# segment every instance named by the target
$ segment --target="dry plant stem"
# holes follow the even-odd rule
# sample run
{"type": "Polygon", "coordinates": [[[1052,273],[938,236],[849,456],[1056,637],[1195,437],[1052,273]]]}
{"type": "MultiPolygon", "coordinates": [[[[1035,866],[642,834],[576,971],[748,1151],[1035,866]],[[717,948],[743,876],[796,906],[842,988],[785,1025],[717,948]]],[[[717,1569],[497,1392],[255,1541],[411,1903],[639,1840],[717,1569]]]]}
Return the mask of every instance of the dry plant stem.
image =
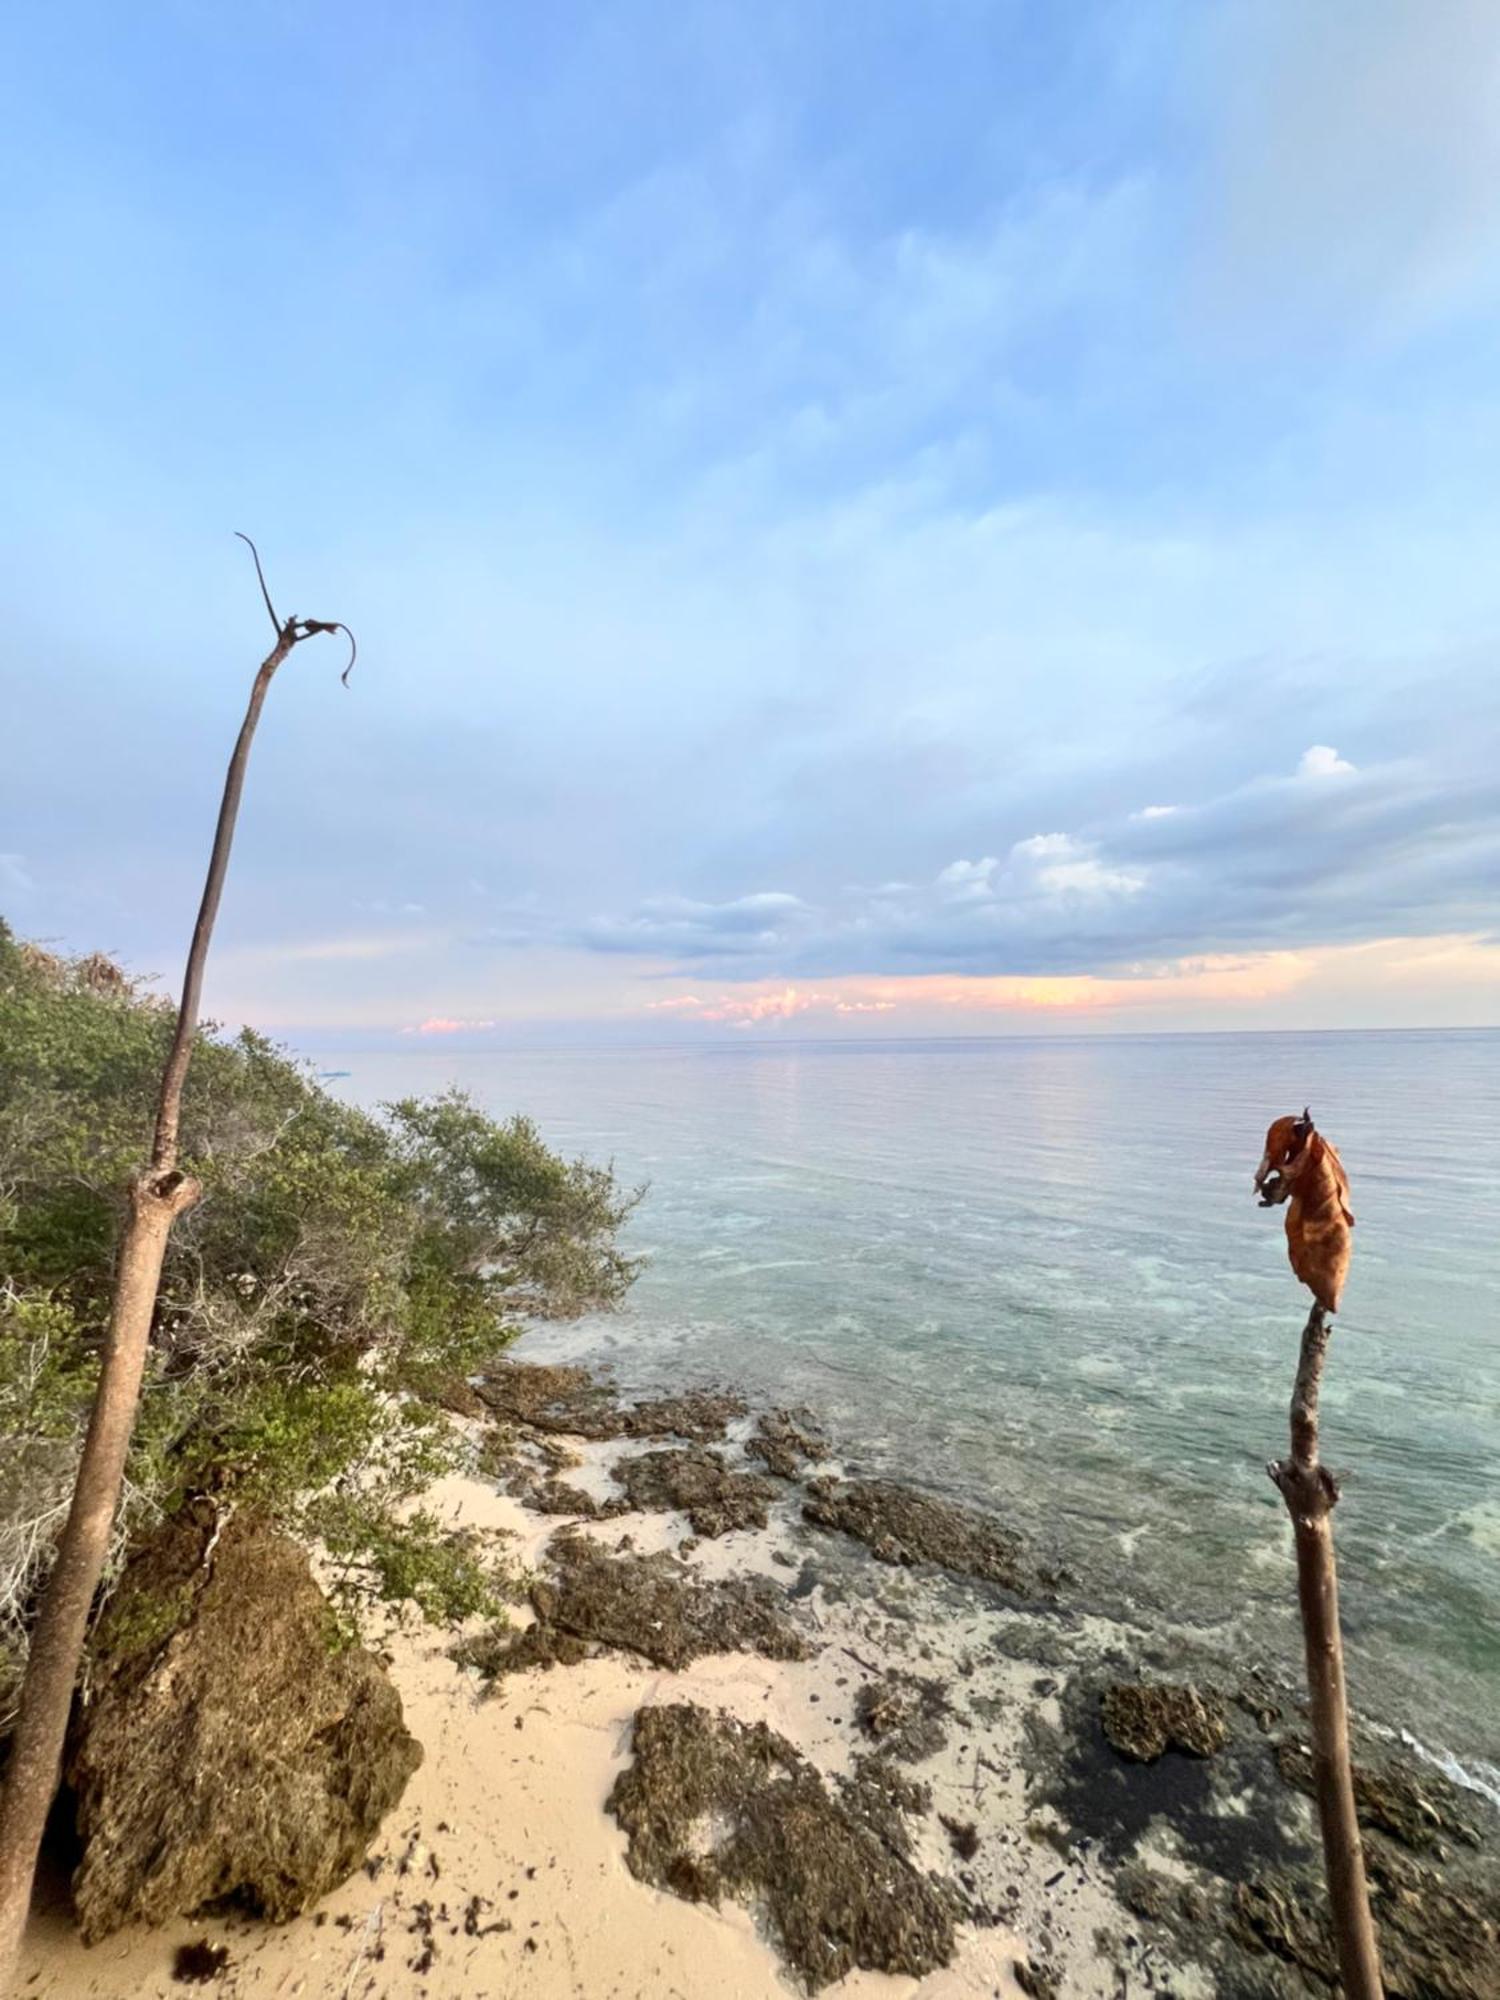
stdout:
{"type": "Polygon", "coordinates": [[[167,1242],[174,1223],[199,1198],[200,1184],[178,1170],[178,1132],[182,1094],[196,1029],[206,959],[227,868],[251,744],[270,682],[281,663],[305,636],[345,628],[313,620],[278,620],[265,594],[277,641],[257,672],[243,723],[227,771],[205,887],[190,948],[174,1036],[161,1081],[151,1158],[130,1183],[128,1216],[118,1253],[111,1313],[101,1370],[72,1500],[32,1639],[0,1812],[0,1995],[10,1990],[30,1900],[37,1857],[55,1791],[91,1607],[106,1560],[139,1398],[167,1242]]]}
{"type": "Polygon", "coordinates": [[[1319,1392],[1331,1329],[1323,1308],[1314,1304],[1304,1329],[1290,1412],[1291,1456],[1267,1468],[1282,1494],[1293,1522],[1310,1704],[1313,1774],[1342,1987],[1347,2000],[1382,2000],[1383,1988],[1354,1796],[1331,1513],[1338,1498],[1338,1485],[1319,1459],[1319,1392]]]}

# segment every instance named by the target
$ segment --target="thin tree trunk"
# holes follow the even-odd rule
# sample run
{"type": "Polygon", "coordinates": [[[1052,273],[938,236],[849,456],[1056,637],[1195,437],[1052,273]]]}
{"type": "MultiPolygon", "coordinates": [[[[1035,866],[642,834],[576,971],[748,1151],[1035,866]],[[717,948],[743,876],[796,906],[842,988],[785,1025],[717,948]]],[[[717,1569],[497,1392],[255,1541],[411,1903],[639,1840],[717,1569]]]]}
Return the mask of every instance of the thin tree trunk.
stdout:
{"type": "Polygon", "coordinates": [[[1290,1412],[1291,1457],[1267,1468],[1285,1501],[1293,1523],[1310,1705],[1313,1777],[1343,1991],[1347,2000],[1382,2000],[1383,1987],[1354,1795],[1331,1515],[1338,1498],[1338,1485],[1319,1459],[1319,1392],[1331,1329],[1322,1306],[1314,1304],[1304,1329],[1290,1412]]]}
{"type": "Polygon", "coordinates": [[[166,1249],[172,1225],[200,1198],[199,1182],[178,1170],[178,1133],[182,1094],[196,1030],[206,959],[225,878],[251,745],[269,684],[282,661],[305,637],[346,628],[323,621],[277,618],[261,576],[262,590],[277,638],[257,673],[225,780],[207,877],[187,962],[174,1035],[160,1085],[151,1159],[130,1181],[128,1217],[118,1252],[112,1308],[99,1379],[69,1511],[30,1646],[0,1813],[0,1994],[9,1990],[27,1916],[40,1846],[55,1790],[91,1608],[106,1561],[137,1409],[166,1249]]]}

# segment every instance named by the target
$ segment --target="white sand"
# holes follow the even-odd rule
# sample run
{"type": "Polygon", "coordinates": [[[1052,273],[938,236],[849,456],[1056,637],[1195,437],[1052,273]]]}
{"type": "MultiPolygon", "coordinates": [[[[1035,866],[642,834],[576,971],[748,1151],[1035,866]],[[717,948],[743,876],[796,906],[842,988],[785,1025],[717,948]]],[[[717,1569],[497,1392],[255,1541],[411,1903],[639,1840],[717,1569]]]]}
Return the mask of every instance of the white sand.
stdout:
{"type": "MultiPolygon", "coordinates": [[[[311,1914],[279,1928],[240,1919],[181,1921],[159,1932],[125,1934],[85,1950],[60,1907],[41,1910],[28,1933],[20,1991],[29,2000],[137,2000],[191,1992],[170,1974],[176,1948],[199,1938],[228,1947],[230,1964],[208,1991],[221,1996],[338,1996],[340,2000],[551,2000],[584,1995],[589,2000],[753,2000],[798,1991],[746,1910],[728,1902],[719,1912],[649,1889],[627,1871],[624,1837],[603,1804],[628,1757],[630,1718],[643,1703],[691,1700],[771,1724],[828,1773],[848,1767],[850,1701],[865,1674],[844,1649],[840,1606],[810,1605],[825,1643],[816,1660],[786,1664],[740,1655],[709,1658],[676,1675],[623,1655],[506,1677],[493,1700],[446,1657],[447,1634],[399,1632],[387,1641],[408,1724],[426,1748],[424,1761],[373,1851],[377,1873],[360,1873],[311,1914]],[[431,1916],[431,1960],[425,1964],[424,1905],[431,1916]]],[[[986,1666],[986,1688],[1008,1684],[1014,1710],[988,1731],[966,1729],[915,1774],[933,1785],[935,1815],[920,1837],[918,1865],[955,1868],[935,1812],[978,1821],[987,1837],[973,1875],[990,1906],[1014,1908],[1021,1938],[1001,1927],[965,1930],[954,1965],[921,1981],[859,1972],[825,1991],[836,2000],[982,2000],[1018,1992],[1012,1969],[1018,1957],[1061,1959],[1069,1997],[1115,1993],[1114,1968],[1094,1959],[1093,1930],[1122,1918],[1100,1881],[1023,1834],[1026,1810],[1016,1756],[1027,1667],[986,1666]]],[[[517,1557],[526,1562],[557,1527],[471,1480],[449,1479],[434,1497],[449,1518],[514,1534],[517,1557]]],[[[707,1574],[764,1565],[789,1531],[773,1519],[771,1530],[703,1544],[694,1559],[707,1574]]],[[[630,1531],[641,1549],[677,1540],[686,1525],[678,1517],[638,1516],[592,1528],[607,1543],[630,1531]]],[[[569,1480],[602,1490],[613,1447],[594,1448],[569,1480]]],[[[958,1629],[947,1635],[955,1659],[985,1634],[958,1629]]],[[[951,1666],[924,1650],[903,1663],[934,1673],[951,1666]]],[[[871,1659],[868,1620],[853,1650],[871,1659]]]]}

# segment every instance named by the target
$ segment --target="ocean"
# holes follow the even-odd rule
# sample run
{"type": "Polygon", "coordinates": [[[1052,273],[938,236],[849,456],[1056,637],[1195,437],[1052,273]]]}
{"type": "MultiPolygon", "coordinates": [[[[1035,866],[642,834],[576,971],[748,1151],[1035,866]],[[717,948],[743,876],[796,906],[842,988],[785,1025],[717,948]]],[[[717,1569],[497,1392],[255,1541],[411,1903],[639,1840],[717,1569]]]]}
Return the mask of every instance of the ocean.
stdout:
{"type": "Polygon", "coordinates": [[[996,1511],[1069,1568],[1090,1603],[1140,1623],[1185,1627],[1238,1661],[1267,1660],[1300,1672],[1289,1527],[1264,1465],[1284,1448],[1292,1372],[1308,1300],[1286,1265],[1283,1211],[1258,1208],[1250,1183],[1270,1118],[1309,1105],[1348,1168],[1357,1222],[1352,1273],[1336,1328],[1324,1396],[1324,1458],[1345,1480],[1335,1522],[1352,1701],[1500,1799],[1500,1031],[1399,1032],[801,1043],[467,1055],[444,1051],[330,1058],[353,1068],[334,1088],[365,1103],[459,1084],[495,1113],[526,1112],[562,1150],[613,1160],[624,1181],[649,1183],[628,1238],[650,1260],[624,1312],[530,1335],[527,1353],[611,1362],[625,1388],[727,1381],[759,1400],[812,1404],[832,1427],[851,1466],[906,1477],[996,1511]]]}

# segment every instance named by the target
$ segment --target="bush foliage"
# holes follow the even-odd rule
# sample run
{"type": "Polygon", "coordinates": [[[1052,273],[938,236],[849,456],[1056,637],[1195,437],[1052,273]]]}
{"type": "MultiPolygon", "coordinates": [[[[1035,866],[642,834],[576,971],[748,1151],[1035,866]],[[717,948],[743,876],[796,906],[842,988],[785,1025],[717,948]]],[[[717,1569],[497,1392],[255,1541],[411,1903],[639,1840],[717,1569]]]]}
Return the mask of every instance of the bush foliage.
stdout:
{"type": "MultiPolygon", "coordinates": [[[[226,1038],[210,1030],[198,1036],[184,1100],[181,1164],[203,1181],[204,1198],[179,1221],[168,1254],[129,1475],[122,1535],[196,1492],[256,1505],[328,1547],[349,1581],[446,1617],[489,1607],[492,1587],[474,1551],[455,1544],[412,1502],[456,1456],[454,1429],[439,1405],[456,1383],[514,1338],[523,1317],[569,1315],[618,1304],[635,1273],[617,1235],[636,1198],[605,1168],[557,1156],[524,1117],[496,1122],[460,1093],[387,1105],[379,1117],[335,1101],[304,1068],[252,1031],[226,1038]]],[[[174,1019],[171,1007],[138,991],[104,958],[65,961],[18,941],[0,922],[0,1653],[15,1663],[53,1534],[66,1505],[104,1334],[126,1181],[147,1150],[156,1087],[174,1019]]]]}

